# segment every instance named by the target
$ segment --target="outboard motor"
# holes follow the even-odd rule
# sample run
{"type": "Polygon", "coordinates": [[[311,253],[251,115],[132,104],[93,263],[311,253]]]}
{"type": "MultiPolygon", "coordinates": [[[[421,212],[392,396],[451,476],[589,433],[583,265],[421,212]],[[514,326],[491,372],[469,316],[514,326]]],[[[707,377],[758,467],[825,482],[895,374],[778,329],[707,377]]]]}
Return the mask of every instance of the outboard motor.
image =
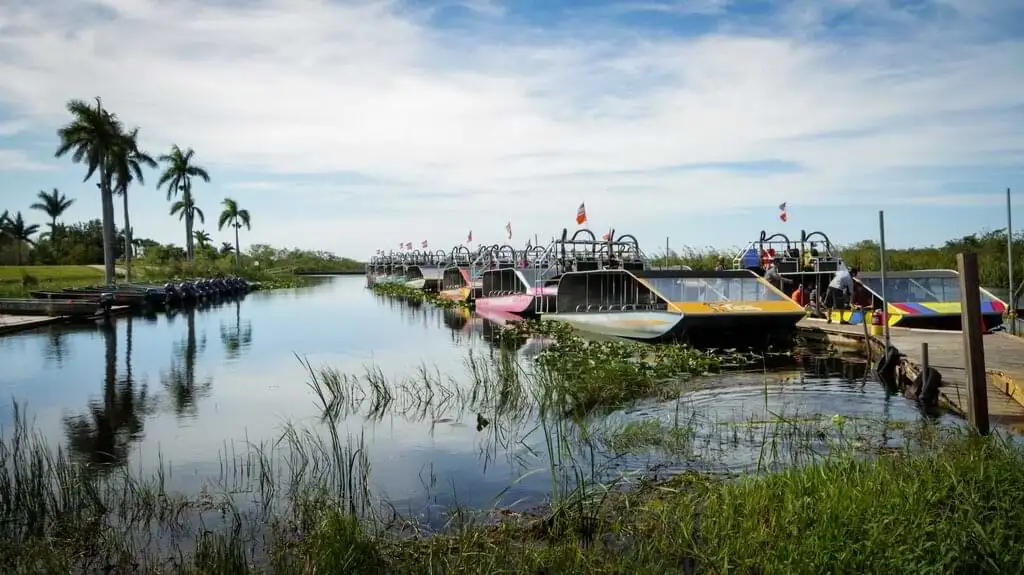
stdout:
{"type": "Polygon", "coordinates": [[[168,282],[164,284],[165,300],[166,303],[170,303],[180,298],[180,293],[176,288],[173,283],[168,282]]]}
{"type": "Polygon", "coordinates": [[[103,313],[108,315],[116,300],[113,293],[104,292],[99,295],[98,302],[102,312],[103,313]]]}

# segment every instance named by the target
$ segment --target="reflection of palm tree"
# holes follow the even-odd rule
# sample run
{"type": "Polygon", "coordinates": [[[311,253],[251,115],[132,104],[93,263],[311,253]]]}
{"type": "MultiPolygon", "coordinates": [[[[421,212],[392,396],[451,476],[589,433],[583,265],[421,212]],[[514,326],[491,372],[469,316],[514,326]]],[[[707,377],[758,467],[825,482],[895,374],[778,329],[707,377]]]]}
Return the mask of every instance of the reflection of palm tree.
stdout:
{"type": "MultiPolygon", "coordinates": [[[[105,468],[125,464],[132,441],[142,438],[143,418],[147,404],[147,395],[145,387],[136,392],[130,369],[126,369],[124,378],[117,380],[117,335],[114,323],[108,323],[102,328],[105,346],[105,369],[103,401],[90,401],[87,413],[65,418],[65,427],[71,452],[90,464],[105,468]]],[[[128,318],[128,343],[127,364],[131,363],[131,318],[128,318]]]]}
{"type": "Polygon", "coordinates": [[[176,346],[171,366],[161,377],[162,383],[169,393],[174,411],[179,416],[187,414],[195,416],[195,403],[198,398],[209,392],[212,383],[209,378],[197,382],[195,375],[196,360],[199,352],[205,349],[206,341],[205,335],[201,340],[197,340],[195,327],[195,308],[190,308],[184,312],[186,317],[187,331],[184,343],[176,346]]]}
{"type": "Polygon", "coordinates": [[[58,366],[62,366],[66,350],[65,331],[59,328],[51,328],[48,333],[46,358],[55,360],[58,366]]]}
{"type": "Polygon", "coordinates": [[[252,331],[251,322],[247,321],[243,325],[240,319],[240,301],[235,299],[234,303],[236,308],[236,319],[234,327],[230,328],[221,323],[220,329],[220,337],[225,349],[226,358],[235,359],[239,357],[243,349],[247,349],[251,343],[252,339],[252,331]]]}

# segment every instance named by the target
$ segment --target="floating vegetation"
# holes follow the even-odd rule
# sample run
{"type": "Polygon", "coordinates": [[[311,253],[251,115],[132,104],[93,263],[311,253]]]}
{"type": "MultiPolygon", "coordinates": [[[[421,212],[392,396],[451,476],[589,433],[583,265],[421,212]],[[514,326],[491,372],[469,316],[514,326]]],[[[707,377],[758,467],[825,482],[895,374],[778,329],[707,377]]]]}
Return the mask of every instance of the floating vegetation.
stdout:
{"type": "Polygon", "coordinates": [[[410,302],[426,302],[441,308],[448,309],[460,308],[465,309],[469,308],[469,304],[464,301],[453,300],[441,297],[439,294],[421,289],[412,288],[404,284],[396,283],[376,283],[372,289],[376,293],[401,299],[410,302]]]}

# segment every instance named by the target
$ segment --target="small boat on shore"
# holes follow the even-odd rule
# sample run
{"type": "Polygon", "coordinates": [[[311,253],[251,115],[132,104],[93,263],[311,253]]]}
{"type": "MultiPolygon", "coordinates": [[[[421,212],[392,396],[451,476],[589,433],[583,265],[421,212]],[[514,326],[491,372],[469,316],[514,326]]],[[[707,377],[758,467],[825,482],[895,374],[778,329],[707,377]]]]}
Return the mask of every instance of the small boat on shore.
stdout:
{"type": "Polygon", "coordinates": [[[35,315],[55,317],[61,316],[70,317],[91,317],[107,313],[114,305],[114,298],[108,294],[103,294],[100,298],[85,300],[75,300],[71,299],[58,301],[47,299],[25,298],[0,298],[0,314],[15,315],[35,315]]]}

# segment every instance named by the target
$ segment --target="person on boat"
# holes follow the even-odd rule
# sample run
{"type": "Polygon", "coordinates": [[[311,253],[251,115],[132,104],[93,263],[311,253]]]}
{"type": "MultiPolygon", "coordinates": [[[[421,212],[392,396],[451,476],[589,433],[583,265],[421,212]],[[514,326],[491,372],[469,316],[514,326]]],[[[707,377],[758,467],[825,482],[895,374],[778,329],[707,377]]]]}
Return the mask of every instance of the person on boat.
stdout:
{"type": "Polygon", "coordinates": [[[791,296],[792,300],[802,307],[807,307],[810,302],[810,298],[808,293],[804,289],[802,285],[798,285],[796,289],[792,292],[791,296]]]}
{"type": "Polygon", "coordinates": [[[720,257],[716,266],[715,270],[718,271],[723,271],[726,269],[725,266],[725,258],[720,257]]]}
{"type": "MultiPolygon", "coordinates": [[[[857,276],[859,272],[858,268],[854,267],[847,270],[843,269],[839,269],[829,284],[825,297],[824,303],[827,310],[827,323],[832,323],[832,313],[834,309],[839,308],[842,315],[842,310],[846,308],[846,298],[852,297],[854,286],[853,278],[857,276]]],[[[848,322],[842,319],[840,314],[840,324],[847,324],[848,322]]]]}
{"type": "Polygon", "coordinates": [[[773,260],[768,266],[765,272],[764,278],[775,288],[785,292],[787,283],[788,284],[794,283],[792,279],[784,278],[778,270],[773,260]]]}

